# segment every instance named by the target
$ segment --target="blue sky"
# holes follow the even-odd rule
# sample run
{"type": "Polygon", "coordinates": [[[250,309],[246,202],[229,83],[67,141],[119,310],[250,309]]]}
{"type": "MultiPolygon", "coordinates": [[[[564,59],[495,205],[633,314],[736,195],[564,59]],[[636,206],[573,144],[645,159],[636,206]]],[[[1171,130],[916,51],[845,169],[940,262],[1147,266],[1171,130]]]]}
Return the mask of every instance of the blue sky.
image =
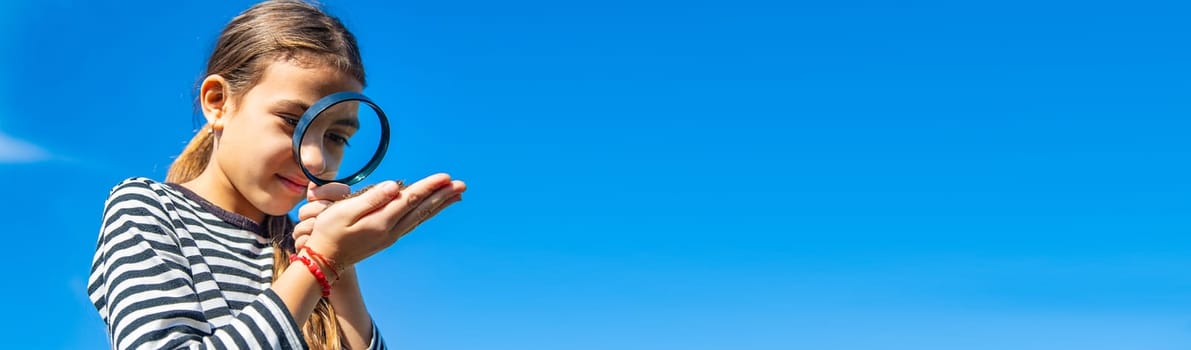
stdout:
{"type": "MultiPolygon", "coordinates": [[[[444,170],[470,184],[465,200],[360,266],[367,301],[390,346],[418,349],[1182,349],[1191,346],[1191,167],[1187,167],[1191,81],[1188,6],[1175,2],[898,1],[772,2],[755,1],[425,2],[327,2],[360,39],[371,86],[365,91],[393,117],[395,137],[389,156],[371,179],[413,179],[444,170]]],[[[99,348],[107,346],[101,321],[87,300],[84,287],[107,191],[122,179],[138,175],[162,180],[172,159],[193,133],[193,86],[222,24],[252,2],[118,3],[30,1],[0,4],[0,177],[10,198],[0,205],[6,228],[3,339],[14,347],[99,348]]]]}

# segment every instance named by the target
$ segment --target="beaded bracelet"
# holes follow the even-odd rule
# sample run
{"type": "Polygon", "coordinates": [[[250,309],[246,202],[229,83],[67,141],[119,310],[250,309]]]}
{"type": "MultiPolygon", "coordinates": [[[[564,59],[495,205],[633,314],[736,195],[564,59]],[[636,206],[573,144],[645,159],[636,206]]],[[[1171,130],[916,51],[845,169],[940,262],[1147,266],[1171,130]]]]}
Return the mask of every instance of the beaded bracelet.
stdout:
{"type": "Polygon", "coordinates": [[[334,260],[326,257],[310,248],[308,246],[304,246],[302,250],[315,259],[322,265],[330,268],[334,271],[335,275],[335,280],[339,280],[344,270],[345,269],[334,260]]]}
{"type": "Polygon", "coordinates": [[[290,262],[301,261],[315,277],[322,289],[322,297],[329,297],[331,287],[325,275],[319,266],[308,258],[308,257],[297,254],[290,255],[290,262]]]}

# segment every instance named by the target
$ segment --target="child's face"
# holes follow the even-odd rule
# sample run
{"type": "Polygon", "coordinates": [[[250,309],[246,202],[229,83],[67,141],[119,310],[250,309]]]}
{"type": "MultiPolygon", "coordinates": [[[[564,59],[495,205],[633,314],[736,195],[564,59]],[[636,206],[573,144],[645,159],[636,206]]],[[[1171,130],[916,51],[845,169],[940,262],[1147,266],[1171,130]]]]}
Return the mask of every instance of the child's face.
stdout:
{"type": "MultiPolygon", "coordinates": [[[[341,91],[361,92],[362,85],[352,76],[327,65],[313,65],[290,61],[276,61],[268,66],[258,84],[244,93],[229,110],[214,157],[230,183],[246,202],[267,215],[284,215],[305,197],[308,180],[296,163],[292,151],[292,133],[296,122],[308,107],[324,96],[341,91]]],[[[318,176],[318,168],[308,168],[318,176]]]]}

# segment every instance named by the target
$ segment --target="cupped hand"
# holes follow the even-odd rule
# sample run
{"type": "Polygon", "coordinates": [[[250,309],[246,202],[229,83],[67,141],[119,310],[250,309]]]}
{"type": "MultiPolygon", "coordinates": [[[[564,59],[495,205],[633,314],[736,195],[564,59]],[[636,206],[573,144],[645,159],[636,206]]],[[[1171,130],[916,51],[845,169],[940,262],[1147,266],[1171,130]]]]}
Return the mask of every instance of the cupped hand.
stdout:
{"type": "Polygon", "coordinates": [[[299,251],[305,246],[305,242],[313,231],[314,225],[317,215],[321,213],[335,201],[346,198],[351,194],[351,190],[349,186],[345,184],[333,182],[318,186],[312,182],[308,184],[307,199],[307,203],[303,205],[299,208],[298,217],[299,223],[295,225],[292,235],[294,239],[294,243],[295,251],[299,251]]]}
{"type": "Polygon", "coordinates": [[[448,174],[433,174],[405,188],[392,181],[386,181],[376,185],[357,195],[335,202],[331,198],[344,198],[349,190],[346,185],[325,185],[308,191],[308,203],[299,209],[299,224],[294,227],[295,248],[309,247],[344,266],[350,266],[386,248],[419,225],[460,199],[467,186],[461,181],[452,180],[448,174]]]}

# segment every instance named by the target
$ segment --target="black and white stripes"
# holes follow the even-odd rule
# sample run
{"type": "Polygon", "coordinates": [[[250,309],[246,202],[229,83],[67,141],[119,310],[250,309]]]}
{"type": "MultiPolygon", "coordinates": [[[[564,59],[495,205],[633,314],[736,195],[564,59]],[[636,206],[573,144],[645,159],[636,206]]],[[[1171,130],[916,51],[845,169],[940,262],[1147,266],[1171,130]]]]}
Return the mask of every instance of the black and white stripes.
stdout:
{"type": "MultiPolygon", "coordinates": [[[[277,295],[269,288],[272,280],[273,248],[262,227],[244,217],[218,208],[183,187],[134,177],[114,187],[105,206],[102,226],[88,284],[88,295],[106,324],[113,347],[123,349],[230,348],[275,349],[303,349],[307,347],[297,324],[277,295]]],[[[374,326],[371,349],[384,348],[374,326]]]]}

